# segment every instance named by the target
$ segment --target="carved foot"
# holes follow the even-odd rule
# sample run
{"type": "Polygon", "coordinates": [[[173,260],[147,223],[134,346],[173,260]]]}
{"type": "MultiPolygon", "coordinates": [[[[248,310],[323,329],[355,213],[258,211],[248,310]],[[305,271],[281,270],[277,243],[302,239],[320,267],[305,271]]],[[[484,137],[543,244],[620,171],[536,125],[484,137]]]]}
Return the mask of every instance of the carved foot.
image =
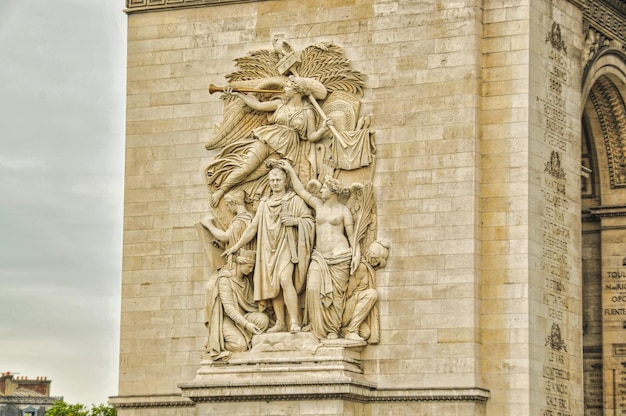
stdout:
{"type": "Polygon", "coordinates": [[[334,340],[338,339],[338,334],[333,332],[329,333],[328,332],[327,339],[330,340],[334,340]]]}
{"type": "Polygon", "coordinates": [[[271,333],[286,332],[287,330],[287,328],[285,324],[280,322],[276,322],[276,324],[271,328],[267,330],[267,333],[271,333]]]}
{"type": "Polygon", "coordinates": [[[347,334],[346,334],[345,338],[346,340],[359,341],[364,341],[364,339],[359,335],[355,332],[351,332],[347,334]]]}
{"type": "Polygon", "coordinates": [[[300,332],[301,332],[301,327],[295,323],[292,323],[290,327],[290,332],[293,334],[300,332]]]}
{"type": "Polygon", "coordinates": [[[307,324],[301,328],[301,332],[310,332],[311,330],[311,325],[309,324],[307,324]]]}

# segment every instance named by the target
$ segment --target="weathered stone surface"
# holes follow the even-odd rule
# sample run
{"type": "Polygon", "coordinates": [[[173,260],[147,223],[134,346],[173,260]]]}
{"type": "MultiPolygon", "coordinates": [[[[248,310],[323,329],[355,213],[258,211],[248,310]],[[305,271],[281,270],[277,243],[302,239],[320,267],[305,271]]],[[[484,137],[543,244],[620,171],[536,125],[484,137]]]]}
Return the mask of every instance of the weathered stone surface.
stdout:
{"type": "Polygon", "coordinates": [[[624,174],[623,152],[625,63],[623,53],[625,15],[621,3],[613,0],[583,1],[514,0],[404,1],[351,0],[228,2],[132,1],[127,5],[130,12],[128,24],[128,94],[122,319],[119,397],[120,415],[160,414],[201,415],[303,414],[578,415],[617,415],[626,397],[622,390],[624,283],[624,174]],[[234,353],[227,364],[202,361],[207,335],[204,323],[205,287],[210,277],[205,247],[196,234],[196,225],[211,210],[203,170],[217,154],[203,148],[224,118],[224,102],[207,91],[208,84],[224,85],[224,76],[236,69],[233,60],[269,46],[274,39],[289,42],[297,51],[317,42],[332,41],[343,49],[354,68],[366,76],[360,114],[369,115],[376,149],[372,178],[378,237],[389,243],[388,265],[375,273],[381,340],[376,344],[318,341],[311,333],[254,335],[248,352],[234,353]]]}

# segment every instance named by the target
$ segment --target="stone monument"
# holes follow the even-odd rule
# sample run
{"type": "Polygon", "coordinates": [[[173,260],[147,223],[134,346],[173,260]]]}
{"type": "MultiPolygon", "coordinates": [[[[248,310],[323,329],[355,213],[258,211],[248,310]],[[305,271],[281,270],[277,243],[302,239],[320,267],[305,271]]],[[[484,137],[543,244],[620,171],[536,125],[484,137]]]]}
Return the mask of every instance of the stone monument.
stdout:
{"type": "Polygon", "coordinates": [[[626,165],[623,161],[626,132],[626,4],[617,0],[313,0],[128,0],[128,80],[123,285],[119,394],[111,399],[121,416],[152,415],[475,415],[610,416],[626,414],[626,253],[626,165]]]}

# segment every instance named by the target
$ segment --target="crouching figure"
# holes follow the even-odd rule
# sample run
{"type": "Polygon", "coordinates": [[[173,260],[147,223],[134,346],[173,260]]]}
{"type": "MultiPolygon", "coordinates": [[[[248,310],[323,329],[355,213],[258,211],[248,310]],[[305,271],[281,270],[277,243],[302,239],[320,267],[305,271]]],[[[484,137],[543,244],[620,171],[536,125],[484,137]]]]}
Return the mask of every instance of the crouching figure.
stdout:
{"type": "Polygon", "coordinates": [[[255,260],[255,252],[242,249],[234,259],[234,263],[231,267],[227,266],[220,270],[215,278],[210,281],[207,290],[207,303],[205,324],[209,330],[209,336],[206,346],[209,356],[214,360],[228,360],[232,352],[246,352],[250,347],[252,336],[263,333],[269,325],[269,318],[264,312],[259,312],[258,307],[253,298],[253,289],[248,275],[253,271],[255,260]]]}

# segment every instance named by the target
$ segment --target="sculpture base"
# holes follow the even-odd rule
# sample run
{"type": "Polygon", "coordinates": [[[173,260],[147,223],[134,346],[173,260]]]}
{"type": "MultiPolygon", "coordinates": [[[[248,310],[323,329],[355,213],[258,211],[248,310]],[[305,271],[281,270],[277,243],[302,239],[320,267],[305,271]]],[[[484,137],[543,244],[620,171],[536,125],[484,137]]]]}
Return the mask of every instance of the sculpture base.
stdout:
{"type": "Polygon", "coordinates": [[[360,353],[367,343],[344,340],[319,340],[310,333],[279,333],[261,335],[253,337],[251,350],[243,353],[233,353],[227,362],[213,361],[206,357],[194,380],[178,384],[183,397],[195,402],[195,416],[203,416],[301,415],[321,414],[337,416],[373,414],[393,409],[394,414],[418,414],[483,415],[488,392],[480,388],[458,389],[401,389],[388,388],[380,390],[363,375],[360,353]]]}
{"type": "Polygon", "coordinates": [[[237,392],[248,396],[252,392],[247,388],[263,386],[297,386],[319,384],[355,383],[364,386],[371,385],[363,380],[360,352],[367,343],[340,339],[319,341],[313,334],[301,332],[296,334],[284,333],[264,334],[253,337],[251,350],[243,353],[233,353],[227,361],[213,361],[206,356],[193,382],[179,384],[184,396],[191,398],[225,394],[231,396],[237,392]]]}

